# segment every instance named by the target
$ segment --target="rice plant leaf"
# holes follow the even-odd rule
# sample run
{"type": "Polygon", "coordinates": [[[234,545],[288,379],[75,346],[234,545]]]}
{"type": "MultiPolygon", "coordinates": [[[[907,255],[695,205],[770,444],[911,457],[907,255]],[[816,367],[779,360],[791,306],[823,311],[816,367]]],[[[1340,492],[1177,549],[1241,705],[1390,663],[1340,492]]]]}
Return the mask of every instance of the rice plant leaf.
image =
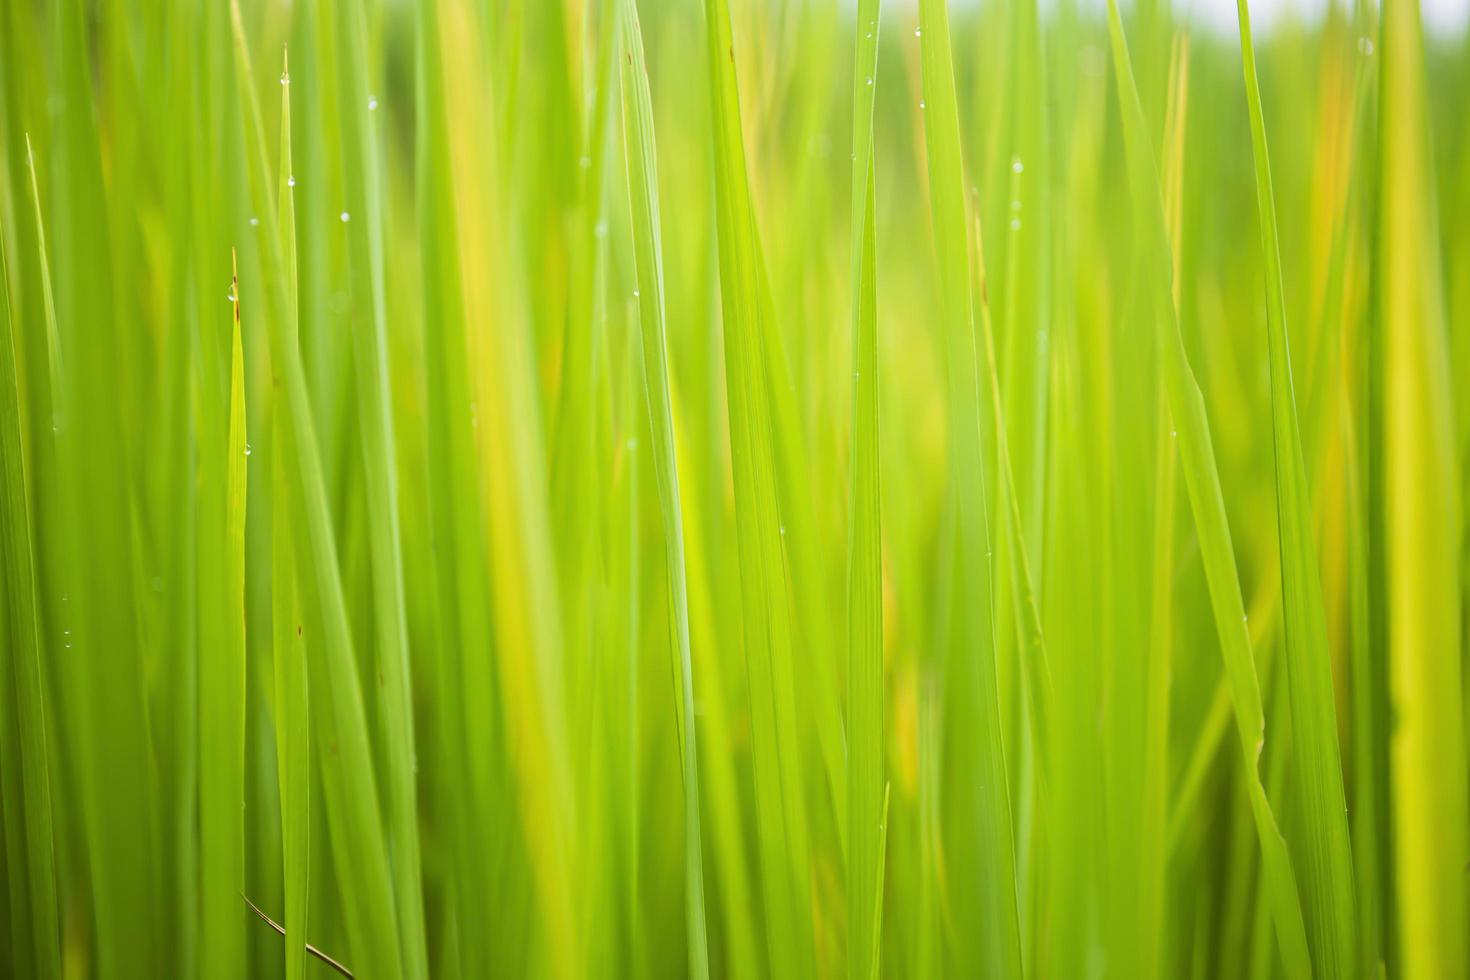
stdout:
{"type": "Polygon", "coordinates": [[[245,772],[246,740],[245,555],[244,547],[246,446],[243,363],[238,270],[232,267],[230,282],[231,319],[229,324],[205,324],[218,335],[201,344],[200,400],[202,523],[199,540],[201,568],[218,570],[202,578],[200,692],[200,796],[203,971],[220,977],[245,975],[245,922],[236,897],[245,889],[245,772]],[[214,366],[227,350],[228,388],[219,385],[214,366]]]}
{"type": "Polygon", "coordinates": [[[397,443],[394,431],[388,364],[383,212],[383,181],[380,162],[378,111],[373,108],[368,81],[367,18],[363,0],[346,0],[337,11],[341,106],[338,116],[354,163],[344,171],[348,207],[342,214],[348,239],[351,286],[355,308],[367,316],[352,331],[359,434],[362,448],[373,593],[374,654],[379,685],[376,716],[378,748],[385,761],[383,776],[390,864],[406,977],[423,979],[428,973],[414,758],[416,754],[399,501],[397,443]]]}
{"type": "MultiPolygon", "coordinates": [[[[15,337],[16,320],[4,235],[0,228],[0,371],[0,524],[8,608],[4,619],[9,637],[1,669],[9,674],[8,692],[14,696],[14,706],[5,705],[4,716],[12,713],[19,736],[17,747],[22,790],[26,888],[24,905],[30,920],[32,935],[11,937],[17,949],[28,943],[31,948],[31,967],[42,980],[59,977],[61,968],[50,765],[47,741],[47,711],[42,669],[42,639],[37,592],[38,577],[33,513],[22,428],[23,420],[15,337]]],[[[20,870],[12,865],[8,874],[19,876],[20,870]]]]}
{"type": "Polygon", "coordinates": [[[759,241],[747,173],[730,13],[727,0],[705,0],[706,50],[712,105],[717,220],[731,456],[734,477],[741,594],[752,721],[758,836],[771,972],[785,976],[810,977],[815,971],[807,833],[791,673],[793,646],[777,490],[776,439],[772,431],[769,359],[779,355],[766,347],[769,320],[759,241]]]}
{"type": "Polygon", "coordinates": [[[1178,450],[1203,561],[1217,634],[1225,664],[1246,775],[1246,786],[1261,852],[1265,887],[1283,960],[1290,975],[1307,976],[1312,972],[1304,921],[1291,861],[1260,777],[1259,758],[1265,735],[1265,721],[1227,518],[1204,403],[1181,339],[1170,293],[1173,274],[1159,181],[1116,0],[1109,0],[1109,29],[1116,72],[1135,228],[1151,269],[1151,306],[1159,335],[1157,346],[1169,409],[1177,434],[1178,450]]]}
{"type": "Polygon", "coordinates": [[[1034,749],[1040,763],[1038,776],[1043,797],[1051,763],[1050,742],[1052,687],[1050,664],[1041,620],[1038,593],[1025,546],[1025,524],[1020,508],[1007,430],[1007,414],[1002,399],[988,293],[988,282],[978,207],[974,207],[971,240],[974,254],[976,301],[985,368],[980,378],[988,396],[988,410],[994,430],[996,464],[1000,483],[1000,502],[1004,534],[1015,544],[1005,550],[1017,606],[1016,615],[1023,643],[1019,652],[1025,680],[1025,694],[1034,749]]]}
{"type": "Polygon", "coordinates": [[[333,531],[297,336],[294,177],[290,162],[290,66],[283,64],[280,162],[273,210],[261,112],[256,98],[251,60],[237,1],[231,4],[236,73],[245,124],[245,151],[255,212],[260,215],[270,309],[266,310],[272,356],[282,391],[276,409],[282,413],[296,517],[305,534],[300,548],[303,590],[312,609],[307,620],[320,623],[321,638],[309,637],[310,674],[323,680],[310,714],[317,743],[324,747],[320,755],[325,802],[353,959],[389,976],[399,976],[402,966],[392,888],[363,702],[342,589],[333,531]]]}
{"type": "Polygon", "coordinates": [[[1404,977],[1463,976],[1470,967],[1467,935],[1467,799],[1463,695],[1462,542],[1464,515],[1462,476],[1457,467],[1443,291],[1438,254],[1440,235],[1435,204],[1423,23],[1418,3],[1390,0],[1382,5],[1379,79],[1377,277],[1376,337],[1370,348],[1382,388],[1381,414],[1372,437],[1381,441],[1389,667],[1395,922],[1404,977]]]}
{"type": "Polygon", "coordinates": [[[848,750],[847,801],[848,980],[877,977],[881,936],[883,842],[886,802],[884,719],[884,684],[878,406],[878,387],[874,113],[880,21],[880,0],[859,0],[852,88],[853,136],[852,195],[852,373],[851,446],[848,530],[848,750]]]}
{"type": "Polygon", "coordinates": [[[271,440],[272,482],[271,602],[275,676],[277,765],[280,784],[283,855],[285,970],[287,980],[300,980],[304,977],[309,909],[310,863],[310,746],[309,679],[298,584],[290,482],[287,473],[287,441],[289,437],[278,413],[273,417],[275,431],[271,440]]]}
{"type": "Polygon", "coordinates": [[[684,534],[667,360],[663,267],[653,110],[645,63],[642,36],[635,0],[619,0],[621,103],[641,336],[643,390],[652,436],[653,461],[668,567],[668,600],[672,618],[670,651],[683,780],[685,921],[690,974],[698,979],[708,976],[708,942],[706,932],[698,766],[684,534]]]}
{"type": "Polygon", "coordinates": [[[964,754],[962,793],[966,795],[963,812],[974,825],[952,828],[975,857],[978,880],[966,883],[962,929],[984,975],[1010,977],[1021,976],[1022,966],[1012,814],[1001,729],[991,602],[990,552],[985,507],[987,483],[983,474],[979,368],[971,299],[966,207],[948,13],[944,0],[920,0],[922,88],[932,231],[939,276],[948,378],[950,478],[958,509],[958,561],[952,585],[960,622],[948,677],[955,708],[956,743],[964,754]]]}
{"type": "Polygon", "coordinates": [[[1335,977],[1356,973],[1354,887],[1329,651],[1312,527],[1311,503],[1293,389],[1275,202],[1247,0],[1237,1],[1266,279],[1267,321],[1286,659],[1291,712],[1294,759],[1299,759],[1299,801],[1305,812],[1305,914],[1314,966],[1320,976],[1335,977]]]}

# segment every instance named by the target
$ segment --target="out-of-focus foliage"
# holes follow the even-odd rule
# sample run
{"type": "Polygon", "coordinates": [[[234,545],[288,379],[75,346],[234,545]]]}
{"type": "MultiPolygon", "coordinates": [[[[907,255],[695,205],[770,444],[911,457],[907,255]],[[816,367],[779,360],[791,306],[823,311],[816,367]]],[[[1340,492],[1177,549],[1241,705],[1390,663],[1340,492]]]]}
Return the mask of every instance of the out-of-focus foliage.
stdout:
{"type": "Polygon", "coordinates": [[[1220,37],[1162,3],[899,0],[6,0],[0,22],[0,973],[24,977],[600,976],[1465,977],[1470,970],[1465,668],[1470,581],[1470,41],[1425,35],[1416,0],[1361,1],[1300,20],[1220,37]]]}

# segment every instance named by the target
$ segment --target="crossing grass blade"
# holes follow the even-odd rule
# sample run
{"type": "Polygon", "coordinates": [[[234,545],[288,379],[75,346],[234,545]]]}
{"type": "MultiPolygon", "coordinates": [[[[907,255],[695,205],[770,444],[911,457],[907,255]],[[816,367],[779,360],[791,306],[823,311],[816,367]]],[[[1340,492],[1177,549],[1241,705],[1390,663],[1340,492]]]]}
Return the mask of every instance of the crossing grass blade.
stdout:
{"type": "MultiPolygon", "coordinates": [[[[13,718],[18,738],[4,760],[9,767],[18,761],[23,799],[11,799],[6,807],[13,819],[18,808],[23,826],[25,891],[12,887],[12,906],[23,908],[30,922],[31,935],[12,935],[18,972],[20,949],[30,946],[30,969],[43,980],[59,977],[61,968],[50,765],[47,740],[47,716],[42,668],[43,645],[39,612],[33,507],[28,482],[15,336],[16,318],[3,230],[0,228],[0,333],[0,471],[0,533],[8,603],[4,622],[9,638],[5,660],[0,669],[8,674],[6,692],[15,702],[5,705],[0,717],[13,718]]],[[[22,876],[21,867],[12,861],[8,874],[15,885],[22,876]]],[[[6,774],[7,787],[15,777],[14,768],[6,774]]]]}
{"type": "Polygon", "coordinates": [[[1274,192],[1247,0],[1237,0],[1242,56],[1248,103],[1265,274],[1268,338],[1286,662],[1291,708],[1293,754],[1297,764],[1297,803],[1304,809],[1304,908],[1314,966],[1319,976],[1342,977],[1356,972],[1354,890],[1330,658],[1312,525],[1311,503],[1293,389],[1274,192]]]}
{"type": "Polygon", "coordinates": [[[1292,863],[1259,774],[1259,759],[1265,736],[1265,719],[1253,660],[1235,558],[1203,399],[1188,360],[1173,309],[1171,286],[1173,276],[1159,181],[1116,0],[1109,0],[1109,24],[1127,158],[1129,187],[1136,232],[1153,274],[1149,309],[1155,318],[1163,379],[1206,575],[1214,621],[1226,669],[1246,776],[1245,781],[1261,851],[1264,883],[1284,965],[1290,975],[1309,976],[1312,967],[1292,863]]]}
{"type": "Polygon", "coordinates": [[[1460,544],[1464,530],[1463,488],[1457,471],[1443,295],[1437,250],[1440,237],[1434,202],[1423,28],[1418,4],[1389,0],[1382,7],[1379,82],[1378,158],[1377,297],[1373,371],[1380,372],[1382,399],[1372,438],[1381,442],[1388,630],[1395,921],[1404,977],[1464,975],[1467,968],[1467,850],[1467,802],[1462,674],[1463,634],[1460,544]]]}
{"type": "Polygon", "coordinates": [[[619,0],[621,100],[628,187],[638,286],[644,397],[652,434],[652,451],[668,568],[668,594],[672,631],[670,651],[683,780],[685,917],[690,976],[703,979],[709,972],[701,831],[700,791],[683,522],[669,383],[665,329],[664,280],[653,111],[635,0],[619,0]]]}
{"type": "Polygon", "coordinates": [[[945,711],[953,730],[945,740],[960,756],[952,762],[961,817],[945,829],[946,846],[968,884],[950,893],[960,934],[979,938],[963,946],[962,969],[992,976],[1018,977],[1022,972],[1014,843],[1006,759],[1002,739],[991,606],[990,563],[980,421],[980,379],[971,301],[966,207],[948,13],[944,0],[920,0],[922,83],[931,222],[940,291],[948,378],[949,456],[951,487],[956,500],[958,559],[949,584],[956,606],[956,622],[946,678],[953,704],[945,711]]]}

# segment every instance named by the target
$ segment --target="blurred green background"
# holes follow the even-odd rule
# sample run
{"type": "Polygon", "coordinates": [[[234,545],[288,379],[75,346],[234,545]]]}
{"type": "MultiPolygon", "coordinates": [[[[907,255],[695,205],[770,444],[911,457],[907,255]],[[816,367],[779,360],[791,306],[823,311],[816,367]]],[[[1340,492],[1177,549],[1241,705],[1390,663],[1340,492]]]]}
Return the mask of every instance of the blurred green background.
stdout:
{"type": "Polygon", "coordinates": [[[1470,32],[1424,34],[1415,0],[1276,14],[1254,49],[1274,197],[1260,197],[1240,39],[1153,0],[1110,12],[1074,1],[637,0],[0,0],[0,228],[4,275],[0,376],[4,596],[0,609],[0,971],[19,977],[328,976],[327,955],[358,976],[1300,976],[1464,977],[1470,969],[1465,727],[1470,449],[1470,32]]]}

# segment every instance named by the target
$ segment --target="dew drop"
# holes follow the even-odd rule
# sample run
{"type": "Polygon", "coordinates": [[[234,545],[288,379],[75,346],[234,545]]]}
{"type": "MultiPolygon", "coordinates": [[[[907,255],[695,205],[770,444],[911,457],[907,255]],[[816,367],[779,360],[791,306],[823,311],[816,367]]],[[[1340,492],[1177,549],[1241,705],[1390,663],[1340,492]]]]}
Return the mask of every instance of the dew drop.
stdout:
{"type": "Polygon", "coordinates": [[[247,457],[252,456],[253,450],[250,444],[246,443],[244,451],[244,455],[247,457]]]}
{"type": "Polygon", "coordinates": [[[288,71],[284,71],[280,77],[280,84],[284,86],[289,84],[290,78],[288,71]]]}
{"type": "Polygon", "coordinates": [[[370,96],[368,100],[367,107],[369,111],[375,111],[378,107],[378,99],[374,96],[370,96]]]}
{"type": "Polygon", "coordinates": [[[640,295],[639,290],[635,288],[633,291],[633,297],[637,299],[640,295]]]}
{"type": "Polygon", "coordinates": [[[783,538],[786,534],[787,530],[783,523],[780,527],[780,534],[783,538]]]}
{"type": "Polygon", "coordinates": [[[294,187],[296,184],[296,180],[293,175],[289,176],[287,181],[288,187],[294,187]]]}
{"type": "Polygon", "coordinates": [[[873,32],[869,31],[866,35],[867,40],[868,39],[872,39],[873,37],[873,32]]]}
{"type": "Polygon", "coordinates": [[[1020,158],[1016,156],[1013,160],[1011,169],[1013,173],[1019,174],[1024,171],[1024,166],[1020,158]]]}
{"type": "Polygon", "coordinates": [[[250,226],[255,227],[259,227],[259,218],[252,216],[249,220],[250,226]]]}
{"type": "Polygon", "coordinates": [[[1018,199],[1013,199],[1011,202],[1011,210],[1017,212],[1022,211],[1022,202],[1018,199]]]}
{"type": "Polygon", "coordinates": [[[1374,52],[1374,46],[1373,41],[1369,38],[1364,36],[1359,38],[1358,44],[1359,51],[1365,56],[1371,56],[1374,52]]]}
{"type": "Polygon", "coordinates": [[[227,301],[232,303],[237,301],[237,295],[232,287],[227,294],[227,301]]]}
{"type": "Polygon", "coordinates": [[[914,37],[921,37],[921,28],[916,28],[914,32],[914,37]]]}
{"type": "Polygon", "coordinates": [[[608,229],[606,221],[599,221],[594,230],[596,237],[600,239],[605,238],[608,233],[608,229]]]}
{"type": "Polygon", "coordinates": [[[346,211],[342,211],[340,215],[340,220],[344,223],[350,222],[350,213],[346,211]]]}
{"type": "Polygon", "coordinates": [[[919,103],[919,108],[921,111],[925,109],[926,105],[925,101],[921,100],[919,103]]]}
{"type": "Polygon", "coordinates": [[[867,84],[868,86],[872,86],[874,81],[872,77],[868,77],[867,80],[867,84]]]}
{"type": "Polygon", "coordinates": [[[1019,230],[1021,227],[1021,220],[1018,218],[1012,218],[1010,224],[1011,230],[1019,230]]]}

